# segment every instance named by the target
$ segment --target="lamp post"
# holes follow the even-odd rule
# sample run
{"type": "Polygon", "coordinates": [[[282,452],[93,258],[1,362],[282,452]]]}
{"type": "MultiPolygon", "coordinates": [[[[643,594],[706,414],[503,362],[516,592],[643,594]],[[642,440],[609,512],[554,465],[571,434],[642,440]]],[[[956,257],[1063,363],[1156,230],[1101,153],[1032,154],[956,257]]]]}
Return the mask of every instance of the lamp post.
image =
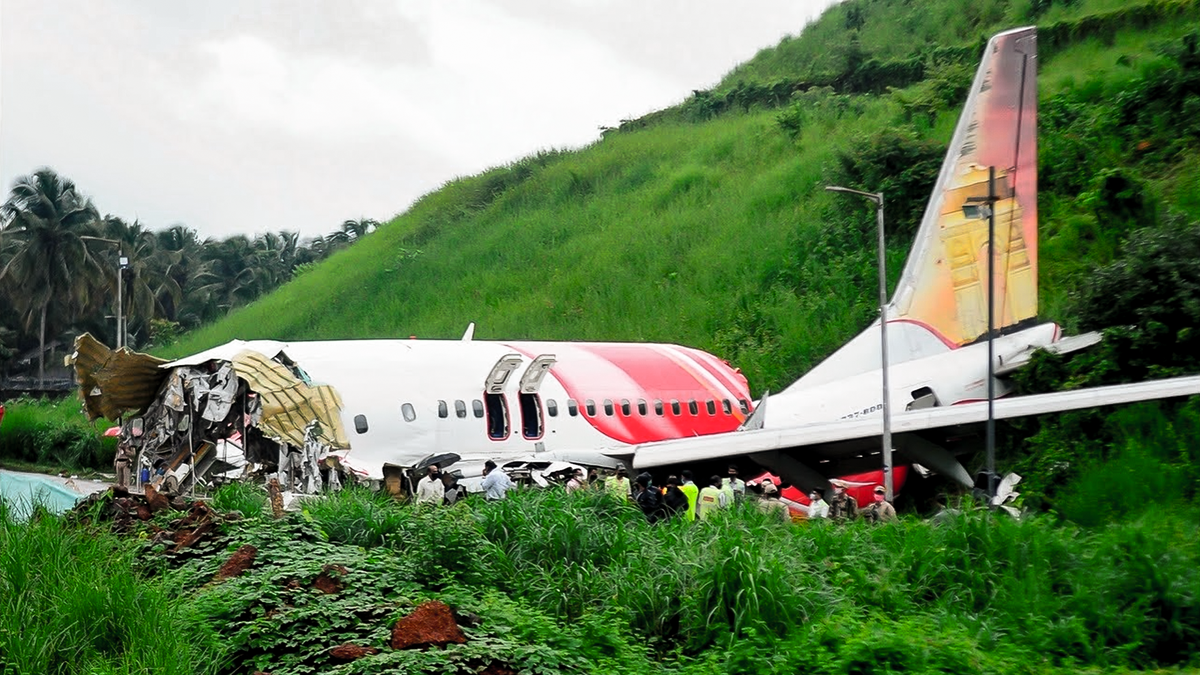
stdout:
{"type": "Polygon", "coordinates": [[[988,362],[987,375],[986,469],[987,473],[987,492],[989,503],[995,495],[995,422],[994,418],[995,378],[994,338],[995,268],[995,212],[994,205],[998,198],[995,192],[995,167],[990,165],[988,177],[988,195],[984,197],[968,197],[962,207],[965,217],[988,218],[987,312],[988,316],[987,327],[988,362]]]}
{"type": "Polygon", "coordinates": [[[887,302],[886,261],[884,217],[884,193],[873,193],[837,186],[825,186],[827,191],[857,195],[868,199],[875,203],[877,220],[879,296],[879,310],[881,349],[883,435],[882,440],[882,453],[884,468],[884,478],[885,496],[888,501],[893,500],[893,471],[890,417],[889,367],[886,312],[887,302]]]}
{"type": "Polygon", "coordinates": [[[125,322],[123,308],[123,279],[125,270],[129,268],[129,258],[123,255],[123,251],[118,250],[118,266],[117,275],[118,279],[117,298],[117,333],[116,348],[119,349],[124,346],[126,333],[125,328],[125,322]]]}

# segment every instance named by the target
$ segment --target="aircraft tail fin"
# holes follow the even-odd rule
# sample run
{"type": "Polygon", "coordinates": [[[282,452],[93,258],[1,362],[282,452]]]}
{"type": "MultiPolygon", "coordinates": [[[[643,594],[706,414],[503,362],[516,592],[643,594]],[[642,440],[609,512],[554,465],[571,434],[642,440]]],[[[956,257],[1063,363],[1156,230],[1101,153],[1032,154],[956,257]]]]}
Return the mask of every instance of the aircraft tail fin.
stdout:
{"type": "Polygon", "coordinates": [[[1037,258],[1036,34],[1033,26],[1000,33],[989,41],[902,275],[889,307],[888,320],[908,320],[924,326],[954,348],[974,341],[987,333],[988,220],[985,208],[989,203],[995,220],[995,327],[1001,329],[1036,317],[1038,309],[1037,258]],[[994,189],[989,196],[989,172],[994,172],[994,189]]]}
{"type": "MultiPolygon", "coordinates": [[[[980,217],[990,207],[995,221],[995,286],[994,327],[999,331],[1035,318],[1038,311],[1037,260],[1036,28],[1025,27],[998,34],[988,42],[895,293],[886,309],[891,364],[927,357],[972,343],[987,334],[988,217],[980,217]]],[[[802,388],[879,368],[879,332],[877,322],[788,388],[802,388]]]]}

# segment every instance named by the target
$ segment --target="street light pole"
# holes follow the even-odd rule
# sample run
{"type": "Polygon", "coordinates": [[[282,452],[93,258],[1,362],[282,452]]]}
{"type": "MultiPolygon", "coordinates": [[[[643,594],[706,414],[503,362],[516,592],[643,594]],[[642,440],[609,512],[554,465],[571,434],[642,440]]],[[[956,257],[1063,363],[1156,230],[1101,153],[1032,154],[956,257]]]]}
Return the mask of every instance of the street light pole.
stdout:
{"type": "Polygon", "coordinates": [[[825,186],[827,191],[858,195],[875,202],[877,219],[879,298],[879,312],[881,347],[882,395],[883,432],[882,441],[882,453],[884,468],[884,478],[885,496],[888,501],[892,501],[894,497],[893,484],[893,468],[890,417],[889,367],[886,312],[887,304],[886,255],[884,217],[884,193],[871,193],[838,186],[825,186]]]}
{"type": "Polygon", "coordinates": [[[122,252],[118,251],[118,262],[117,275],[118,279],[117,298],[117,325],[116,348],[119,350],[123,345],[123,336],[124,332],[123,317],[123,272],[124,268],[123,263],[128,259],[123,257],[122,252]]]}
{"type": "Polygon", "coordinates": [[[988,493],[989,505],[996,492],[995,477],[995,428],[994,409],[995,387],[994,329],[995,313],[995,219],[995,166],[990,166],[988,184],[988,303],[988,368],[987,372],[988,382],[988,411],[986,433],[988,484],[988,493]]]}

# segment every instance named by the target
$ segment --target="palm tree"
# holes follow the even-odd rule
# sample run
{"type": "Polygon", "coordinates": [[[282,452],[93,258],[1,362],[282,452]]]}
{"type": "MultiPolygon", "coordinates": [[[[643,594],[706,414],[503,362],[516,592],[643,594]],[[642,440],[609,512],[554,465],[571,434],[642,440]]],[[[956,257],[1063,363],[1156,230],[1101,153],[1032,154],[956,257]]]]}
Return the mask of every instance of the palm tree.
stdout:
{"type": "Polygon", "coordinates": [[[35,317],[38,323],[39,345],[38,369],[40,384],[44,382],[44,362],[46,335],[50,322],[73,319],[83,307],[89,304],[93,281],[103,273],[85,238],[95,234],[98,215],[90,199],[79,193],[74,183],[46,167],[14,181],[9,198],[0,208],[0,227],[3,231],[6,262],[0,273],[0,279],[6,279],[21,290],[12,300],[24,314],[23,321],[26,330],[31,330],[35,317]]]}
{"type": "Polygon", "coordinates": [[[343,222],[340,228],[326,237],[326,241],[330,249],[337,249],[351,244],[365,236],[379,227],[378,221],[368,218],[361,218],[357,220],[349,219],[343,222]]]}

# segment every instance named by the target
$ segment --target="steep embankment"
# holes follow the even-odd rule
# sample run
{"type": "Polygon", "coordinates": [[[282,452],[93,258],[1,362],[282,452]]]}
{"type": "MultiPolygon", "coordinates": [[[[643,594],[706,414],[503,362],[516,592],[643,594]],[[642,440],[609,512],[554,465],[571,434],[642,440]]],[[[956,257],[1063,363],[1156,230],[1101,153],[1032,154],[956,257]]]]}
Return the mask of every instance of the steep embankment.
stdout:
{"type": "MultiPolygon", "coordinates": [[[[272,294],[165,350],[179,355],[234,338],[458,337],[470,320],[478,323],[477,337],[674,341],[714,351],[746,371],[755,390],[785,385],[865,325],[872,318],[874,257],[868,245],[872,220],[864,206],[825,194],[821,186],[835,181],[885,191],[889,202],[890,276],[896,278],[986,35],[1036,20],[1040,31],[1043,310],[1048,319],[1074,321],[1067,297],[1094,264],[1111,262],[1124,235],[1160,205],[1200,217],[1200,168],[1186,134],[1168,150],[1156,139],[1131,138],[1122,99],[1129,87],[1170,67],[1159,45],[1179,41],[1199,13],[1194,2],[1159,1],[1133,6],[1111,0],[962,3],[932,0],[913,6],[902,2],[843,3],[802,32],[739,67],[712,91],[700,92],[675,108],[625,123],[598,142],[579,151],[546,153],[444,185],[369,237],[272,294]],[[1129,204],[1133,212],[1114,215],[1113,204],[1129,204]]],[[[1151,122],[1172,131],[1168,110],[1151,122]]]]}

